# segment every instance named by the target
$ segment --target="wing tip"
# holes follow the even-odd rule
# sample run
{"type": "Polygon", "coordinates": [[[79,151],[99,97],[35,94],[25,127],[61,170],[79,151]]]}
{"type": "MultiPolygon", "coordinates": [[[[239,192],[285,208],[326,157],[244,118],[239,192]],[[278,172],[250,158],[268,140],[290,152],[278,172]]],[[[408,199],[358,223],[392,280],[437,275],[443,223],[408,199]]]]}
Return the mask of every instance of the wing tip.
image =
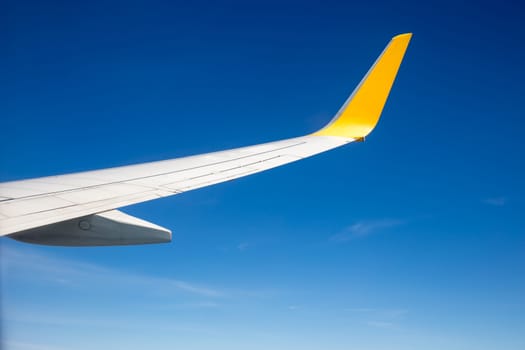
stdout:
{"type": "Polygon", "coordinates": [[[393,37],[392,40],[400,39],[403,38],[407,38],[405,39],[410,40],[413,34],[414,33],[408,32],[406,33],[399,34],[393,37]]]}
{"type": "Polygon", "coordinates": [[[378,122],[383,108],[388,96],[409,43],[413,34],[409,32],[396,35],[393,37],[379,57],[330,123],[311,135],[324,136],[334,136],[343,137],[356,140],[362,139],[366,136],[374,129],[378,122]]]}

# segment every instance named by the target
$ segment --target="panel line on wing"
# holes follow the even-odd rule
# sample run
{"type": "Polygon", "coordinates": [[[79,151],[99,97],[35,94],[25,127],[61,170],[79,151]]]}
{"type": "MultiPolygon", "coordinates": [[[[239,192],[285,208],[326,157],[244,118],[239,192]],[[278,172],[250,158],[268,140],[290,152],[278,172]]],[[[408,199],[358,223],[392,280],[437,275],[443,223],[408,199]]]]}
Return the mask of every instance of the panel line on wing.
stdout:
{"type": "MultiPolygon", "coordinates": [[[[110,182],[95,185],[87,186],[75,189],[71,189],[49,192],[41,194],[29,195],[11,199],[15,201],[33,198],[53,196],[59,194],[80,191],[92,188],[98,188],[109,185],[132,182],[147,179],[180,173],[186,171],[193,170],[226,163],[244,159],[282,150],[295,147],[306,143],[304,140],[293,144],[261,152],[239,157],[221,161],[193,167],[172,171],[156,174],[145,176],[110,182]]],[[[152,187],[142,184],[137,184],[147,188],[154,189],[157,187],[152,187]]],[[[215,153],[219,153],[224,151],[214,152],[215,153]]]]}
{"type": "Polygon", "coordinates": [[[191,177],[177,181],[162,185],[163,186],[169,186],[178,183],[197,179],[205,177],[212,175],[220,174],[228,172],[234,170],[248,167],[253,165],[258,164],[269,161],[270,160],[279,158],[282,155],[279,155],[261,160],[255,162],[244,164],[234,167],[212,172],[197,176],[191,177]]]}

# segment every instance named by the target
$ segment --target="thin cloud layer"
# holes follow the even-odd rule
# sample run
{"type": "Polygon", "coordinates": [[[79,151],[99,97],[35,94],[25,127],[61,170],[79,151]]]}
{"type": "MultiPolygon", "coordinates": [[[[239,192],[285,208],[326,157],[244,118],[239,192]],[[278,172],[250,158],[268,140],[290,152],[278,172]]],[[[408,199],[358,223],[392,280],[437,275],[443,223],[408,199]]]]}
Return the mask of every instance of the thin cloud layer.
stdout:
{"type": "Polygon", "coordinates": [[[405,221],[394,219],[378,219],[380,220],[359,221],[345,228],[342,232],[335,235],[331,237],[331,240],[337,242],[344,242],[358,238],[368,236],[374,234],[383,230],[386,230],[403,224],[405,221]]]}
{"type": "Polygon", "coordinates": [[[391,309],[387,308],[351,308],[346,310],[353,313],[358,315],[365,320],[365,324],[370,327],[388,329],[396,329],[399,325],[406,317],[408,313],[408,309],[399,309],[395,308],[391,309]]]}
{"type": "Polygon", "coordinates": [[[2,268],[3,276],[10,278],[29,278],[50,283],[74,287],[91,287],[95,285],[103,285],[107,288],[133,288],[148,291],[162,291],[166,293],[182,293],[204,297],[221,297],[226,296],[226,292],[218,289],[178,279],[158,277],[132,273],[115,269],[111,269],[95,264],[89,264],[65,258],[48,255],[29,249],[22,249],[9,246],[4,246],[2,250],[2,268]],[[89,282],[89,286],[84,285],[89,282]]]}
{"type": "Polygon", "coordinates": [[[491,198],[487,198],[483,200],[483,203],[494,206],[503,206],[507,204],[508,203],[508,199],[505,197],[495,197],[491,198]]]}

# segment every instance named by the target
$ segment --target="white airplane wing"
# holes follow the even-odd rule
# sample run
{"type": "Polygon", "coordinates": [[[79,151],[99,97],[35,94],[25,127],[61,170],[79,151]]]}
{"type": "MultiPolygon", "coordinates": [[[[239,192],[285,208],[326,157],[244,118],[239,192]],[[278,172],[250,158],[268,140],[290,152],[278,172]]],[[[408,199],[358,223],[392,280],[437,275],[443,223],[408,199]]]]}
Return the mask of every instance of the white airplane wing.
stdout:
{"type": "Polygon", "coordinates": [[[120,212],[117,208],[179,193],[235,179],[293,162],[362,139],[372,131],[378,121],[412,34],[402,34],[393,38],[357,87],[329,124],[315,133],[300,137],[235,149],[169,160],[63,175],[0,183],[0,235],[26,242],[51,245],[78,246],[123,245],[167,242],[171,241],[171,232],[167,229],[120,212]]]}

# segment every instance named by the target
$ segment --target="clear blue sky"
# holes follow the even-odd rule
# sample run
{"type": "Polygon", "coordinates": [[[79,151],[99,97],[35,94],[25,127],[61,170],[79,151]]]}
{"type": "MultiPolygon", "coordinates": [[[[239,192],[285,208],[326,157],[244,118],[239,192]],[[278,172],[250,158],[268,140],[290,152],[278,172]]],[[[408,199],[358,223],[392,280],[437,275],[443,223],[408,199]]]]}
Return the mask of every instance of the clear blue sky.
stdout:
{"type": "Polygon", "coordinates": [[[522,10],[516,2],[362,2],[355,4],[339,1],[190,2],[154,1],[89,2],[3,1],[0,107],[2,124],[0,181],[4,181],[88,170],[207,152],[297,136],[313,131],[330,119],[392,36],[409,31],[415,33],[378,127],[365,143],[359,143],[258,175],[123,209],[128,213],[173,229],[173,243],[165,245],[77,249],[28,245],[5,239],[0,240],[2,272],[2,345],[9,350],[114,349],[356,349],[363,350],[402,349],[525,349],[525,199],[524,128],[525,33],[522,10]]]}

